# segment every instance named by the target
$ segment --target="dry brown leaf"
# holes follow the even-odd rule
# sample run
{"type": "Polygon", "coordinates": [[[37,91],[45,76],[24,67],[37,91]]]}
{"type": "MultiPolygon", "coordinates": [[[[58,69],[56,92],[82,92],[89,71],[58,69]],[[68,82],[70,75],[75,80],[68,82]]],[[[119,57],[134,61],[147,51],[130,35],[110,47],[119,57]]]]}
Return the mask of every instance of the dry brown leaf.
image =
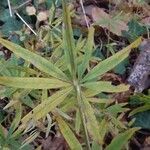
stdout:
{"type": "Polygon", "coordinates": [[[85,17],[84,15],[86,15],[87,22],[90,24],[93,23],[98,25],[102,27],[107,29],[113,33],[119,36],[121,36],[121,34],[123,30],[126,31],[128,30],[127,22],[125,22],[119,19],[114,21],[112,16],[105,12],[103,9],[93,5],[87,5],[89,6],[84,6],[84,8],[85,14],[83,14],[83,11],[80,6],[77,10],[77,14],[79,15],[79,18],[75,19],[75,23],[85,26],[86,24],[85,17]]]}
{"type": "Polygon", "coordinates": [[[146,146],[150,146],[150,136],[146,137],[145,141],[144,142],[145,147],[146,146]]]}
{"type": "Polygon", "coordinates": [[[33,6],[27,6],[26,9],[27,14],[30,15],[35,15],[36,11],[35,7],[33,6]]]}
{"type": "Polygon", "coordinates": [[[97,24],[104,28],[106,28],[112,32],[113,33],[119,36],[121,36],[122,31],[127,31],[128,29],[128,27],[126,23],[119,19],[117,19],[114,21],[112,17],[112,16],[107,13],[102,9],[98,7],[93,7],[92,9],[92,13],[93,23],[94,21],[96,25],[97,24]]]}
{"type": "Polygon", "coordinates": [[[67,150],[67,148],[68,150],[67,145],[63,137],[59,137],[55,136],[53,139],[50,135],[48,138],[42,141],[42,144],[43,150],[67,150]]]}
{"type": "Polygon", "coordinates": [[[147,17],[141,20],[141,22],[145,25],[150,26],[150,16],[148,17],[147,17]]]}
{"type": "Polygon", "coordinates": [[[48,19],[48,12],[46,11],[43,11],[39,12],[39,14],[37,16],[38,21],[44,21],[48,19]]]}

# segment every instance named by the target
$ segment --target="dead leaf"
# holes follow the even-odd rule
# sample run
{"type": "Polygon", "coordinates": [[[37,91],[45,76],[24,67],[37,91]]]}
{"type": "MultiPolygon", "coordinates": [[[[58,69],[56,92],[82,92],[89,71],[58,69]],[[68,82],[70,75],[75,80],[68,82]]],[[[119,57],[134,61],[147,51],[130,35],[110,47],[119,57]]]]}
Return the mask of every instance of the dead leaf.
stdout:
{"type": "Polygon", "coordinates": [[[44,21],[48,19],[48,11],[43,11],[39,12],[39,14],[37,16],[38,21],[44,21]]]}
{"type": "Polygon", "coordinates": [[[150,26],[150,17],[147,17],[143,19],[142,18],[141,23],[143,23],[145,25],[150,26]]]}
{"type": "Polygon", "coordinates": [[[125,92],[117,93],[113,94],[112,97],[114,99],[119,103],[123,103],[128,102],[128,100],[132,92],[133,91],[129,90],[125,92]]]}
{"type": "Polygon", "coordinates": [[[81,25],[86,26],[85,16],[86,16],[87,22],[90,24],[94,23],[95,24],[107,29],[113,33],[119,36],[121,36],[122,32],[123,31],[127,31],[128,29],[127,22],[125,22],[120,19],[114,19],[116,18],[112,16],[104,11],[104,9],[98,7],[93,5],[87,5],[89,6],[84,6],[85,15],[84,13],[83,15],[83,11],[81,7],[80,6],[77,10],[77,13],[79,17],[77,18],[75,18],[74,22],[81,25]]]}
{"type": "Polygon", "coordinates": [[[144,142],[145,147],[146,146],[150,146],[150,136],[146,137],[145,141],[144,142]]]}
{"type": "Polygon", "coordinates": [[[33,6],[27,6],[26,9],[27,14],[30,15],[35,15],[36,11],[35,7],[33,6]]]}
{"type": "Polygon", "coordinates": [[[53,139],[50,135],[48,138],[42,141],[42,144],[43,150],[68,150],[67,145],[64,138],[62,137],[55,136],[53,139]]]}
{"type": "Polygon", "coordinates": [[[92,16],[94,24],[96,24],[104,28],[106,28],[113,33],[119,36],[121,36],[122,32],[123,31],[127,31],[128,29],[128,27],[126,23],[119,19],[113,19],[113,17],[107,13],[102,9],[98,7],[93,7],[92,10],[92,16]]]}

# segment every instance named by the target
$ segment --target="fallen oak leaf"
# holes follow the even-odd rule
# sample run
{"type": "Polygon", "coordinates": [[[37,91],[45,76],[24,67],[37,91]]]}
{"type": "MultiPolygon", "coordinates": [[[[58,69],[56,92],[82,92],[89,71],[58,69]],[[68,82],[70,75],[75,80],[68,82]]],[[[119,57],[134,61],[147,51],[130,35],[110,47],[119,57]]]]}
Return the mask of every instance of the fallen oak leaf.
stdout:
{"type": "Polygon", "coordinates": [[[122,31],[128,31],[128,27],[126,23],[123,21],[119,19],[116,18],[118,17],[114,17],[105,12],[104,10],[98,7],[93,7],[92,10],[92,17],[94,24],[98,25],[104,28],[106,28],[112,32],[113,33],[119,36],[123,35],[122,34],[122,31]]]}

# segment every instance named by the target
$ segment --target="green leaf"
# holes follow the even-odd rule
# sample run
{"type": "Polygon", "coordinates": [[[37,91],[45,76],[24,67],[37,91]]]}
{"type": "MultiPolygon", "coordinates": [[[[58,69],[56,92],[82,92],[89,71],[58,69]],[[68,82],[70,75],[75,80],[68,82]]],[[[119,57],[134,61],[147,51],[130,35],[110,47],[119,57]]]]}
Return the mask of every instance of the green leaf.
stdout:
{"type": "Polygon", "coordinates": [[[61,109],[61,110],[65,112],[69,112],[73,110],[77,107],[77,103],[75,97],[67,97],[64,102],[64,104],[62,104],[61,109]]]}
{"type": "Polygon", "coordinates": [[[11,0],[11,4],[13,5],[17,5],[17,6],[21,5],[24,1],[25,0],[11,0]]]}
{"type": "Polygon", "coordinates": [[[42,57],[18,45],[8,41],[1,38],[0,39],[0,43],[7,48],[13,52],[18,56],[21,57],[27,61],[29,61],[31,63],[40,70],[56,78],[62,79],[65,80],[67,79],[66,75],[58,68],[53,64],[49,61],[42,57]]]}
{"type": "MultiPolygon", "coordinates": [[[[6,7],[1,7],[2,6],[1,4],[0,8],[0,22],[1,20],[4,24],[0,27],[0,34],[1,32],[3,36],[9,36],[9,34],[17,30],[20,30],[21,29],[23,24],[22,22],[17,20],[15,16],[11,17],[10,16],[9,9],[6,9],[6,7]]],[[[0,3],[2,4],[2,2],[0,3]]]]}
{"type": "Polygon", "coordinates": [[[101,75],[112,69],[126,58],[127,58],[131,50],[132,49],[138,47],[141,42],[141,37],[139,38],[128,46],[122,50],[112,56],[101,62],[97,65],[83,78],[82,82],[83,82],[94,79],[95,78],[96,78],[101,75]]]}
{"type": "Polygon", "coordinates": [[[127,144],[128,141],[133,135],[138,129],[139,131],[139,128],[132,128],[128,130],[123,133],[118,134],[111,142],[106,148],[106,150],[122,150],[124,145],[127,144]]]}
{"type": "Polygon", "coordinates": [[[79,109],[78,108],[76,112],[75,123],[75,130],[77,134],[79,134],[81,126],[81,118],[79,109]]]}
{"type": "Polygon", "coordinates": [[[88,89],[84,92],[86,95],[86,96],[90,97],[98,94],[102,92],[106,92],[113,93],[123,92],[129,90],[129,85],[121,84],[117,86],[111,84],[111,82],[105,81],[100,81],[96,82],[89,82],[82,84],[82,86],[87,88],[88,89]]]}
{"type": "Polygon", "coordinates": [[[75,76],[76,76],[76,65],[75,61],[76,57],[75,48],[75,43],[74,41],[72,28],[71,23],[70,12],[67,6],[66,1],[67,0],[62,0],[63,12],[64,30],[63,28],[63,41],[65,52],[64,50],[66,58],[68,62],[67,66],[68,64],[69,66],[69,70],[70,70],[72,75],[75,76]]]}
{"type": "Polygon", "coordinates": [[[97,143],[94,141],[92,143],[92,150],[102,150],[102,146],[101,146],[97,143]]]}
{"type": "Polygon", "coordinates": [[[6,88],[8,87],[2,87],[4,88],[0,89],[0,97],[2,98],[6,97],[10,98],[11,97],[13,93],[15,93],[17,89],[13,88],[8,88],[10,87],[6,88]]]}
{"type": "Polygon", "coordinates": [[[100,123],[99,127],[100,125],[100,134],[104,142],[104,140],[105,136],[108,131],[109,131],[108,127],[109,125],[109,121],[105,119],[103,119],[100,123]]]}
{"type": "Polygon", "coordinates": [[[82,107],[84,108],[82,108],[86,117],[86,125],[89,133],[92,137],[94,141],[100,144],[102,144],[103,140],[102,142],[102,138],[99,132],[99,128],[98,123],[95,116],[94,111],[92,107],[86,98],[87,97],[83,97],[83,103],[82,107]]]}
{"type": "Polygon", "coordinates": [[[9,9],[1,9],[0,12],[0,20],[4,22],[8,21],[10,18],[10,16],[9,9]]]}
{"type": "Polygon", "coordinates": [[[64,120],[59,116],[57,116],[56,119],[58,123],[58,125],[60,129],[60,130],[69,146],[71,150],[82,150],[82,146],[81,145],[77,139],[72,131],[64,120]]]}
{"type": "Polygon", "coordinates": [[[31,89],[56,89],[61,87],[65,87],[70,85],[69,83],[65,82],[62,81],[54,78],[45,78],[29,77],[30,78],[26,77],[20,77],[22,78],[16,77],[0,77],[0,84],[3,85],[10,87],[20,88],[31,89]]]}
{"type": "Polygon", "coordinates": [[[26,126],[27,123],[29,123],[29,121],[34,120],[32,121],[37,121],[39,119],[43,117],[48,113],[58,106],[68,95],[72,90],[72,87],[69,87],[65,89],[57,92],[51,96],[46,100],[42,102],[42,103],[37,106],[30,112],[24,117],[23,117],[21,121],[22,121],[23,128],[25,126],[26,126]]]}
{"type": "Polygon", "coordinates": [[[55,3],[56,7],[60,7],[62,2],[60,1],[62,0],[56,0],[58,1],[54,0],[47,0],[45,1],[44,1],[48,9],[51,7],[52,7],[52,3],[55,3]]]}
{"type": "Polygon", "coordinates": [[[19,21],[15,19],[10,17],[2,26],[0,32],[0,34],[1,32],[3,36],[9,36],[10,34],[11,33],[15,31],[21,30],[22,26],[22,22],[19,21]]]}
{"type": "Polygon", "coordinates": [[[16,114],[14,119],[9,129],[8,135],[10,135],[11,137],[11,135],[18,126],[21,120],[22,114],[22,106],[20,102],[19,102],[14,106],[16,110],[16,114]]]}
{"type": "Polygon", "coordinates": [[[150,105],[146,105],[148,104],[145,105],[140,107],[138,107],[132,111],[131,111],[129,115],[131,116],[136,114],[137,113],[145,111],[150,110],[150,105]]]}
{"type": "Polygon", "coordinates": [[[107,108],[106,107],[106,111],[110,113],[112,116],[117,117],[118,113],[121,113],[126,111],[130,109],[127,108],[123,106],[127,105],[127,103],[120,103],[118,104],[112,105],[107,108]]]}
{"type": "Polygon", "coordinates": [[[128,38],[130,42],[132,42],[140,36],[141,36],[147,32],[146,27],[140,25],[138,21],[136,19],[132,19],[128,24],[129,30],[127,31],[123,31],[123,36],[127,38],[127,40],[128,38]]]}
{"type": "Polygon", "coordinates": [[[133,124],[134,127],[141,127],[141,128],[150,130],[150,110],[142,112],[136,114],[133,116],[131,117],[134,118],[135,118],[135,122],[133,124]]]}
{"type": "Polygon", "coordinates": [[[31,132],[33,133],[29,135],[30,136],[26,138],[22,143],[20,149],[22,149],[30,143],[34,141],[39,135],[39,132],[37,131],[33,131],[35,132],[31,132]]]}
{"type": "Polygon", "coordinates": [[[28,95],[21,97],[20,99],[22,103],[30,107],[30,108],[34,108],[35,106],[33,102],[33,99],[28,95]]]}
{"type": "Polygon", "coordinates": [[[79,65],[78,71],[78,75],[80,79],[81,79],[81,78],[87,67],[88,67],[89,61],[92,55],[92,52],[94,44],[94,29],[95,28],[91,27],[90,26],[89,31],[87,43],[85,46],[84,51],[85,53],[82,59],[82,63],[79,65]]]}
{"type": "Polygon", "coordinates": [[[117,74],[123,75],[124,74],[126,70],[126,66],[129,64],[129,60],[127,59],[126,59],[123,61],[114,68],[114,72],[117,74]]]}

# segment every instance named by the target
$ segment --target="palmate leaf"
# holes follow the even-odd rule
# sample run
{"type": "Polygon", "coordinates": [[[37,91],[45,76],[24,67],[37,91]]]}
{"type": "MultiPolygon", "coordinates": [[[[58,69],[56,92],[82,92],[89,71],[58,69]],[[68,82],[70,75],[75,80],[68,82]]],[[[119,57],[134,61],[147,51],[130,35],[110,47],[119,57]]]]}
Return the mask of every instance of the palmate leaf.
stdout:
{"type": "Polygon", "coordinates": [[[28,61],[40,70],[56,78],[58,78],[62,80],[67,80],[67,77],[66,76],[62,71],[49,61],[42,57],[22,47],[18,45],[8,41],[1,38],[0,39],[0,43],[14,53],[18,56],[22,58],[27,61],[28,61]]]}
{"type": "Polygon", "coordinates": [[[65,82],[62,81],[55,78],[45,78],[29,77],[0,77],[0,84],[3,85],[10,87],[20,88],[29,89],[55,89],[63,87],[66,87],[70,85],[69,83],[65,82]]]}
{"type": "Polygon", "coordinates": [[[77,139],[72,131],[64,120],[59,116],[57,116],[56,119],[57,123],[58,121],[58,125],[60,129],[60,130],[68,144],[71,150],[82,150],[82,146],[81,145],[77,139]]]}
{"type": "Polygon", "coordinates": [[[121,133],[115,137],[112,141],[106,148],[106,150],[122,150],[124,145],[125,145],[132,136],[138,129],[139,131],[139,128],[132,128],[128,130],[123,133],[121,133]]]}
{"type": "Polygon", "coordinates": [[[83,78],[82,82],[83,82],[94,79],[95,78],[96,78],[101,75],[112,69],[121,62],[127,57],[128,57],[129,53],[130,53],[131,49],[135,48],[139,46],[141,42],[141,37],[139,38],[128,46],[122,50],[118,52],[112,56],[101,62],[97,65],[83,78]]]}
{"type": "Polygon", "coordinates": [[[82,86],[87,88],[88,89],[84,91],[86,92],[84,92],[87,97],[90,97],[98,94],[102,92],[116,93],[121,92],[127,91],[129,89],[129,85],[121,84],[117,86],[111,84],[111,82],[105,81],[99,81],[97,82],[89,82],[82,84],[82,86]]]}
{"type": "Polygon", "coordinates": [[[67,88],[57,92],[51,96],[46,100],[42,102],[42,103],[37,106],[30,112],[24,117],[22,118],[21,123],[22,121],[22,126],[25,127],[30,120],[36,121],[41,118],[45,116],[46,116],[47,112],[48,113],[58,106],[68,95],[72,90],[72,87],[67,87],[67,88]]]}

